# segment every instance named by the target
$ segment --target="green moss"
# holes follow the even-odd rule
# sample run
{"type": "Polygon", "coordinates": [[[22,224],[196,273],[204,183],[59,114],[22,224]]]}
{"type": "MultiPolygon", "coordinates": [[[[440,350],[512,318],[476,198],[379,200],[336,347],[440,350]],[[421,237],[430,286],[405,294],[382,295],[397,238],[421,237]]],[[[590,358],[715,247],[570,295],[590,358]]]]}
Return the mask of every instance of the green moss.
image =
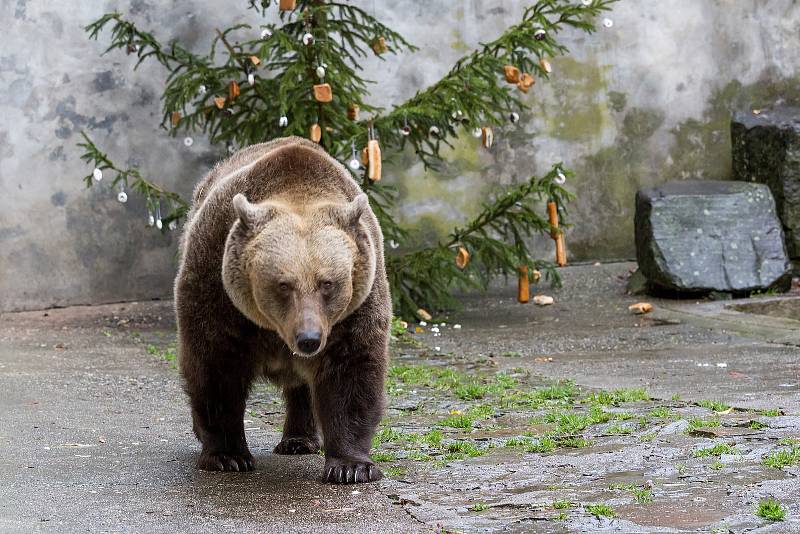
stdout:
{"type": "Polygon", "coordinates": [[[770,81],[760,81],[750,85],[744,85],[737,80],[733,80],[723,87],[713,92],[706,109],[701,117],[688,119],[671,130],[675,142],[670,152],[672,164],[669,174],[673,176],[691,176],[709,179],[729,179],[731,171],[731,160],[730,118],[734,111],[761,108],[774,104],[779,98],[790,105],[796,105],[800,100],[800,76],[793,78],[779,78],[773,75],[765,78],[770,81]]]}
{"type": "MultiPolygon", "coordinates": [[[[545,119],[547,133],[557,138],[574,141],[587,141],[595,139],[612,123],[608,102],[598,96],[606,93],[607,89],[606,74],[610,66],[600,65],[593,61],[587,62],[580,62],[570,57],[560,57],[553,61],[554,70],[559,74],[550,81],[554,90],[566,105],[560,106],[540,105],[541,116],[545,119]]],[[[535,88],[527,98],[537,98],[535,88]]]]}
{"type": "Polygon", "coordinates": [[[616,112],[622,112],[625,108],[627,104],[627,96],[625,93],[614,91],[610,91],[607,96],[608,96],[609,106],[616,112]]]}

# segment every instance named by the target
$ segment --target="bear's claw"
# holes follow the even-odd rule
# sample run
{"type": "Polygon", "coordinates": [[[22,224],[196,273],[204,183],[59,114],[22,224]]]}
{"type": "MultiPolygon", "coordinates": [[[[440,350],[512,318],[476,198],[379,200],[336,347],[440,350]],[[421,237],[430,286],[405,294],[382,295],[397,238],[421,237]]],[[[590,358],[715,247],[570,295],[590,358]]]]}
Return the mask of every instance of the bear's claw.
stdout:
{"type": "Polygon", "coordinates": [[[320,450],[320,445],[313,439],[302,437],[284,438],[274,449],[274,454],[288,455],[317,454],[320,450]]]}
{"type": "Polygon", "coordinates": [[[202,470],[213,471],[227,471],[240,472],[253,471],[255,468],[255,461],[249,451],[235,453],[224,453],[220,452],[214,453],[203,452],[198,459],[197,464],[198,468],[202,470]]]}
{"type": "Polygon", "coordinates": [[[364,461],[328,459],[325,465],[323,478],[325,482],[340,484],[346,484],[370,482],[376,481],[381,479],[383,475],[379,468],[371,462],[364,461]]]}

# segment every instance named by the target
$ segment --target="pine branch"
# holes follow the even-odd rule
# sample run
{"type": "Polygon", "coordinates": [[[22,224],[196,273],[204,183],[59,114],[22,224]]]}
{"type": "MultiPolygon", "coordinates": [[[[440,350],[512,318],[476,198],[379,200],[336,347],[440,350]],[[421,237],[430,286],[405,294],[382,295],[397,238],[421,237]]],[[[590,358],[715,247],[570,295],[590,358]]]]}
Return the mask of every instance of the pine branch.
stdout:
{"type": "MultiPolygon", "coordinates": [[[[110,171],[113,175],[110,181],[112,189],[116,187],[122,191],[131,190],[144,197],[150,213],[167,213],[160,218],[164,224],[163,229],[167,229],[173,221],[176,225],[185,218],[189,208],[188,204],[179,194],[167,190],[155,183],[145,179],[137,168],[131,168],[123,169],[116,166],[105,153],[103,153],[85,133],[81,132],[84,141],[78,145],[86,151],[80,156],[83,161],[102,171],[104,176],[110,171]],[[162,203],[166,205],[166,212],[161,212],[162,203]]],[[[87,189],[95,185],[94,175],[90,174],[83,178],[87,189]]]]}
{"type": "MultiPolygon", "coordinates": [[[[525,10],[521,22],[511,27],[498,38],[458,61],[442,79],[393,109],[390,113],[371,119],[384,147],[400,150],[408,143],[412,146],[426,168],[437,168],[441,158],[440,151],[447,137],[458,137],[459,126],[465,123],[474,126],[495,126],[505,123],[510,112],[523,109],[524,105],[502,78],[504,65],[512,65],[536,77],[548,79],[550,74],[540,61],[568,52],[567,48],[556,41],[555,36],[566,28],[571,27],[590,33],[596,29],[592,20],[618,0],[594,0],[588,5],[574,4],[567,0],[542,0],[525,10]],[[410,135],[404,136],[398,132],[407,121],[412,127],[410,135]],[[440,135],[430,135],[431,126],[438,128],[440,135]],[[543,38],[537,38],[537,31],[544,31],[543,38]]],[[[356,137],[346,140],[362,147],[366,142],[366,119],[356,137]]]]}
{"type": "Polygon", "coordinates": [[[560,284],[560,278],[552,263],[534,259],[525,240],[534,233],[548,234],[561,231],[568,226],[562,219],[559,229],[553,229],[538,203],[551,199],[562,207],[574,196],[554,181],[560,176],[569,177],[571,173],[558,164],[543,178],[533,178],[499,195],[493,202],[483,205],[483,210],[463,227],[454,229],[446,241],[430,247],[400,255],[388,255],[387,264],[396,313],[405,317],[415,316],[419,308],[424,307],[434,310],[451,308],[457,303],[451,294],[454,289],[485,288],[493,276],[515,274],[519,265],[527,265],[544,272],[546,278],[556,285],[560,284]],[[462,271],[454,261],[458,247],[464,247],[473,259],[462,271]]]}

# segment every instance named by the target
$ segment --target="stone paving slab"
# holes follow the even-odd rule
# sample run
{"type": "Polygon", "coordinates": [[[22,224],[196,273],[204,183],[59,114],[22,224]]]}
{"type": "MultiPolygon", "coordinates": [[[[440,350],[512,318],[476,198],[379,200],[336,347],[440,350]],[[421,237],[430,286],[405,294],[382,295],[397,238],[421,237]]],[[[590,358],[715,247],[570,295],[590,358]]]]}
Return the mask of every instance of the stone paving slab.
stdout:
{"type": "Polygon", "coordinates": [[[283,416],[279,394],[267,385],[255,387],[246,415],[248,438],[260,466],[251,474],[205,474],[192,468],[198,446],[190,432],[189,416],[174,366],[174,330],[170,303],[143,303],[10,314],[0,317],[0,476],[10,483],[0,486],[0,531],[363,532],[693,532],[800,532],[800,417],[798,347],[771,343],[742,331],[706,324],[696,325],[690,315],[663,317],[658,312],[676,303],[654,300],[654,314],[631,316],[626,306],[642,298],[625,296],[625,282],[632,263],[565,268],[563,290],[538,289],[557,300],[549,307],[516,304],[512,288],[493,288],[491,296],[467,296],[464,310],[402,336],[393,344],[388,389],[390,407],[375,442],[375,456],[388,476],[381,483],[353,488],[320,484],[321,457],[283,458],[269,452],[278,439],[283,416]],[[772,495],[787,508],[786,520],[772,525],[754,514],[759,500],[772,495]]]}

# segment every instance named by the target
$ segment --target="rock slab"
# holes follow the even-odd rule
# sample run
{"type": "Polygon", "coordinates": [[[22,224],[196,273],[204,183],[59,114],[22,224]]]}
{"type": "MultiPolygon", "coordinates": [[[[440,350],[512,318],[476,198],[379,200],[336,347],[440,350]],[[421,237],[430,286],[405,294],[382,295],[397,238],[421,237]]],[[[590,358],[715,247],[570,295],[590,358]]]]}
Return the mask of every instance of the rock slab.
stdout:
{"type": "Polygon", "coordinates": [[[731,128],[733,156],[733,178],[742,181],[763,183],[769,186],[776,202],[778,214],[782,222],[786,236],[788,252],[791,258],[800,258],[800,108],[792,107],[775,107],[755,112],[749,111],[736,113],[733,118],[731,128]]]}
{"type": "Polygon", "coordinates": [[[665,290],[690,293],[705,293],[713,291],[737,293],[755,291],[783,285],[790,279],[790,264],[784,242],[784,235],[773,198],[767,185],[734,181],[672,181],[657,187],[641,189],[636,196],[635,232],[639,268],[652,286],[665,290]]]}

